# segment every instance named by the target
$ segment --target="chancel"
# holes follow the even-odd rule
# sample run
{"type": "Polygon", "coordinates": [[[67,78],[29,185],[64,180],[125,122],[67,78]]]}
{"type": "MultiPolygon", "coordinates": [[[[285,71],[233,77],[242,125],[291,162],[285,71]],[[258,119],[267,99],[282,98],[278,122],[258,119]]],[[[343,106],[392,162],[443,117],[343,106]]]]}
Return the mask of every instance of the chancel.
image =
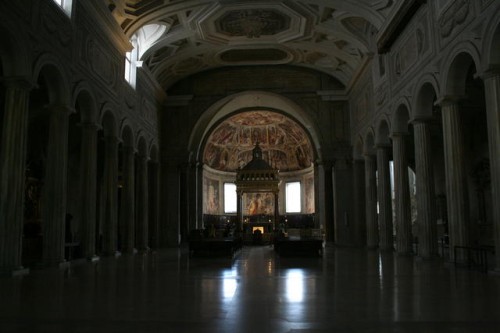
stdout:
{"type": "Polygon", "coordinates": [[[411,332],[495,332],[499,330],[500,206],[500,0],[289,0],[257,1],[184,0],[66,0],[2,1],[0,7],[0,332],[334,332],[338,331],[411,332]]]}

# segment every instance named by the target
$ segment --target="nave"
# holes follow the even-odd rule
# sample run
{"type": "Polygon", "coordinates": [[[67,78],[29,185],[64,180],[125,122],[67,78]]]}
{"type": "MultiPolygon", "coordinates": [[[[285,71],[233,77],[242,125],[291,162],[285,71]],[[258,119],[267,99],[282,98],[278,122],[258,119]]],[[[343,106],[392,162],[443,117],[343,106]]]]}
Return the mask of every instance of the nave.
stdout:
{"type": "Polygon", "coordinates": [[[280,333],[289,332],[312,333],[341,332],[498,332],[500,325],[500,280],[497,276],[469,270],[436,260],[424,260],[377,250],[326,247],[322,258],[297,257],[279,258],[269,246],[246,247],[233,258],[190,258],[186,248],[163,250],[145,255],[106,257],[95,263],[84,261],[61,268],[34,269],[29,275],[16,278],[0,278],[0,331],[4,333],[16,332],[87,333],[114,332],[237,333],[280,333]]]}

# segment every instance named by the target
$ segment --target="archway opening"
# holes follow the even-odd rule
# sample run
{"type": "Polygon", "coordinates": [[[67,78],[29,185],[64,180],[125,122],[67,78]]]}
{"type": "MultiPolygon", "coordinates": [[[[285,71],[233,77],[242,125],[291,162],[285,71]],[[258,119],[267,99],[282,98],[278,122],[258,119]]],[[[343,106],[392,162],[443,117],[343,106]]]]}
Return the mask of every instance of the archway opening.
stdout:
{"type": "Polygon", "coordinates": [[[205,141],[203,153],[203,224],[205,229],[211,229],[221,236],[228,235],[235,227],[237,218],[235,206],[236,198],[236,189],[234,185],[237,171],[252,160],[252,151],[257,143],[262,150],[262,158],[272,169],[279,170],[280,182],[278,199],[279,221],[274,221],[275,201],[272,193],[259,191],[244,193],[242,197],[242,209],[244,226],[251,234],[255,228],[263,233],[263,240],[266,241],[266,235],[273,231],[273,226],[286,230],[311,228],[315,228],[314,172],[313,163],[314,153],[309,135],[297,121],[277,110],[255,108],[240,110],[227,116],[211,129],[205,141]]]}

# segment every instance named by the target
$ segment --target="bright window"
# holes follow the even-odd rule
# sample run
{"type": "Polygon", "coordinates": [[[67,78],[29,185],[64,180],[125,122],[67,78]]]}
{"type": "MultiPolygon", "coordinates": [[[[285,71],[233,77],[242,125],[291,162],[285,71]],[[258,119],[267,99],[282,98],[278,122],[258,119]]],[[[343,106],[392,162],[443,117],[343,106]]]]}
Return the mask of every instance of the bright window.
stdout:
{"type": "Polygon", "coordinates": [[[286,197],[286,201],[285,208],[287,213],[297,213],[301,212],[301,186],[300,182],[290,182],[286,183],[286,191],[285,195],[286,197]]]}
{"type": "Polygon", "coordinates": [[[67,15],[71,15],[72,1],[74,0],[52,0],[57,4],[65,11],[67,15]]]}
{"type": "Polygon", "coordinates": [[[136,77],[137,67],[140,67],[140,63],[138,60],[137,45],[137,41],[135,37],[130,41],[134,48],[130,52],[126,52],[125,57],[125,69],[124,76],[127,82],[134,88],[136,87],[136,77]]]}
{"type": "Polygon", "coordinates": [[[235,213],[237,210],[237,200],[236,189],[236,185],[232,183],[224,183],[224,212],[227,213],[235,213]]]}

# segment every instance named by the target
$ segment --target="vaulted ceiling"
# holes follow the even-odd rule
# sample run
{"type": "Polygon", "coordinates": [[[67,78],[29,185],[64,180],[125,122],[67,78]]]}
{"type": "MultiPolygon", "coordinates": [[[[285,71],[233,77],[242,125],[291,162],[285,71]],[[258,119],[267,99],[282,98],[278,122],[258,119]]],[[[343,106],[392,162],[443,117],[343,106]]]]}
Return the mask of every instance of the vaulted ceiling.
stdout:
{"type": "Polygon", "coordinates": [[[200,71],[225,66],[264,64],[287,64],[311,68],[330,74],[348,87],[376,48],[375,37],[393,5],[393,0],[295,0],[285,1],[265,0],[241,1],[227,0],[223,1],[201,0],[102,0],[107,2],[115,18],[129,38],[141,40],[139,55],[144,64],[165,89],[180,79],[200,71]]]}

